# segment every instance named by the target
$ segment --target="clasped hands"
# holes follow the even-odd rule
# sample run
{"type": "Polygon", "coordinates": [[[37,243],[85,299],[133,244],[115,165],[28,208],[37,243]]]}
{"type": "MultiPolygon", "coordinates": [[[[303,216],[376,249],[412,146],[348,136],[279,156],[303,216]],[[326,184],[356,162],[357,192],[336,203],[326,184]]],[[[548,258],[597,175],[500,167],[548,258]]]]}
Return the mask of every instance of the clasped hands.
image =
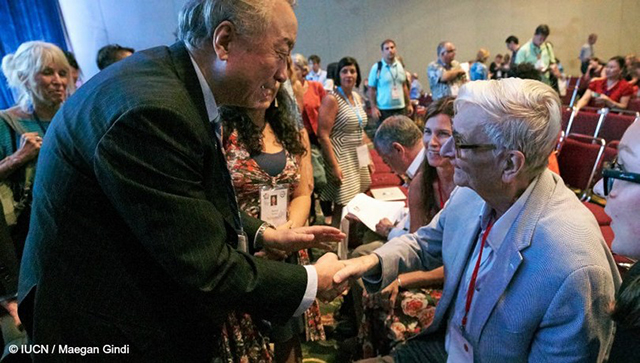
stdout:
{"type": "MultiPolygon", "coordinates": [[[[319,259],[314,266],[318,275],[317,297],[324,301],[331,301],[344,292],[349,287],[349,281],[359,278],[366,273],[379,267],[379,258],[374,254],[353,259],[340,261],[335,253],[328,252],[319,259]]],[[[334,244],[344,239],[346,235],[336,228],[325,226],[312,226],[289,229],[266,229],[263,236],[265,248],[287,252],[291,252],[309,248],[318,248],[330,251],[334,249],[334,244]]]]}

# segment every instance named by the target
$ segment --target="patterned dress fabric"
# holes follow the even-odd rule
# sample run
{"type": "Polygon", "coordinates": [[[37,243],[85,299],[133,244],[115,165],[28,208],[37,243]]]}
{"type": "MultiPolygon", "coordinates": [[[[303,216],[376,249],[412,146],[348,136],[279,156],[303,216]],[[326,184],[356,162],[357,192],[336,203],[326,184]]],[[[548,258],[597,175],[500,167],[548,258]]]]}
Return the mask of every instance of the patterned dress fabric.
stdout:
{"type": "Polygon", "coordinates": [[[338,110],[330,138],[334,153],[342,172],[343,179],[340,185],[331,174],[331,166],[326,164],[328,182],[326,187],[322,189],[320,197],[322,201],[331,201],[341,205],[345,205],[354,198],[356,194],[366,191],[371,184],[371,177],[367,167],[360,168],[357,157],[356,148],[362,144],[363,136],[363,129],[367,124],[367,117],[361,102],[354,105],[362,118],[362,126],[355,111],[339,93],[331,91],[330,93],[338,100],[338,110]]]}
{"type": "MultiPolygon", "coordinates": [[[[260,218],[260,186],[288,185],[289,199],[300,181],[298,158],[286,151],[286,163],[284,168],[277,176],[273,177],[260,167],[245,148],[239,144],[237,132],[233,132],[228,139],[224,140],[224,145],[227,161],[238,200],[239,208],[256,218],[260,218]]],[[[222,361],[230,363],[255,363],[272,362],[274,358],[273,352],[270,348],[267,333],[261,332],[257,324],[248,313],[236,311],[230,313],[227,320],[223,327],[219,350],[222,361]]],[[[316,300],[304,314],[306,336],[308,340],[325,340],[324,329],[320,319],[320,309],[316,300]]],[[[308,252],[304,250],[298,252],[298,263],[302,265],[310,264],[308,252]]]]}

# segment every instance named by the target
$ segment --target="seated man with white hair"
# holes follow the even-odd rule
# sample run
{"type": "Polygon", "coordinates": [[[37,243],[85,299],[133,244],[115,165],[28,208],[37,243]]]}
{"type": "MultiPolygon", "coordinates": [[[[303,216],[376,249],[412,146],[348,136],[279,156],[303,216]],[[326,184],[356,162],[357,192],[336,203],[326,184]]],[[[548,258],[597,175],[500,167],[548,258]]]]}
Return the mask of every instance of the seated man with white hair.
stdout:
{"type": "Polygon", "coordinates": [[[554,90],[538,81],[509,78],[497,81],[476,81],[463,86],[455,103],[456,114],[453,120],[453,136],[442,146],[441,155],[450,159],[455,168],[454,181],[458,186],[443,209],[430,223],[416,232],[391,240],[371,255],[345,261],[347,266],[333,277],[335,282],[363,275],[369,291],[377,291],[394,281],[399,274],[414,270],[430,270],[445,265],[445,286],[432,324],[415,339],[396,349],[391,357],[384,357],[382,361],[413,362],[519,362],[523,361],[592,362],[604,360],[612,340],[613,326],[608,315],[608,307],[620,282],[620,277],[594,217],[565,185],[561,178],[547,169],[547,159],[555,144],[560,127],[560,100],[554,90]]]}

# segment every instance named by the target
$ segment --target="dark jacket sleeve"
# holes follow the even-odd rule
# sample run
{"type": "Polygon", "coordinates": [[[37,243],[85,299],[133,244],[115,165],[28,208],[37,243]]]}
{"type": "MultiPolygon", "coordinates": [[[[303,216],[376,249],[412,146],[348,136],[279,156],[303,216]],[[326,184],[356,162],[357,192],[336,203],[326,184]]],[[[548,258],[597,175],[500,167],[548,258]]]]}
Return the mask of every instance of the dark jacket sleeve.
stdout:
{"type": "Polygon", "coordinates": [[[15,298],[17,294],[18,273],[19,265],[13,243],[10,237],[7,225],[4,217],[4,213],[0,202],[0,301],[3,301],[15,298]]]}
{"type": "MultiPolygon", "coordinates": [[[[131,230],[151,256],[179,283],[208,294],[212,307],[236,308],[277,320],[291,316],[300,303],[306,289],[307,275],[304,267],[258,259],[237,251],[226,242],[230,237],[226,232],[224,216],[212,201],[213,198],[224,198],[224,188],[208,179],[208,175],[216,176],[216,170],[206,170],[212,167],[209,134],[205,128],[177,111],[159,107],[131,111],[121,116],[110,128],[98,143],[93,156],[93,167],[97,178],[107,197],[125,219],[131,230]]],[[[253,219],[246,227],[247,233],[252,237],[261,222],[253,219]]]]}

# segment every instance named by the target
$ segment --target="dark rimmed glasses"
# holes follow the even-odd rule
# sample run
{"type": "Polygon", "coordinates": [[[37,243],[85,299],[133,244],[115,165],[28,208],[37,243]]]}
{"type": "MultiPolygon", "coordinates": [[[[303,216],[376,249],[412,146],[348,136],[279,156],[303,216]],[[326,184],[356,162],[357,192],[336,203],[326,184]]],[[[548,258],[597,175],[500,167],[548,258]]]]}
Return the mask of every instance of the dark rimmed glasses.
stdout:
{"type": "Polygon", "coordinates": [[[452,137],[453,138],[456,155],[457,158],[461,158],[461,150],[469,150],[484,151],[495,150],[499,147],[494,144],[468,144],[463,142],[460,135],[454,131],[452,137]]]}
{"type": "Polygon", "coordinates": [[[611,163],[605,163],[602,173],[603,177],[603,184],[604,196],[608,196],[613,187],[614,180],[617,179],[640,184],[640,174],[625,171],[623,165],[619,164],[616,157],[611,163]]]}

